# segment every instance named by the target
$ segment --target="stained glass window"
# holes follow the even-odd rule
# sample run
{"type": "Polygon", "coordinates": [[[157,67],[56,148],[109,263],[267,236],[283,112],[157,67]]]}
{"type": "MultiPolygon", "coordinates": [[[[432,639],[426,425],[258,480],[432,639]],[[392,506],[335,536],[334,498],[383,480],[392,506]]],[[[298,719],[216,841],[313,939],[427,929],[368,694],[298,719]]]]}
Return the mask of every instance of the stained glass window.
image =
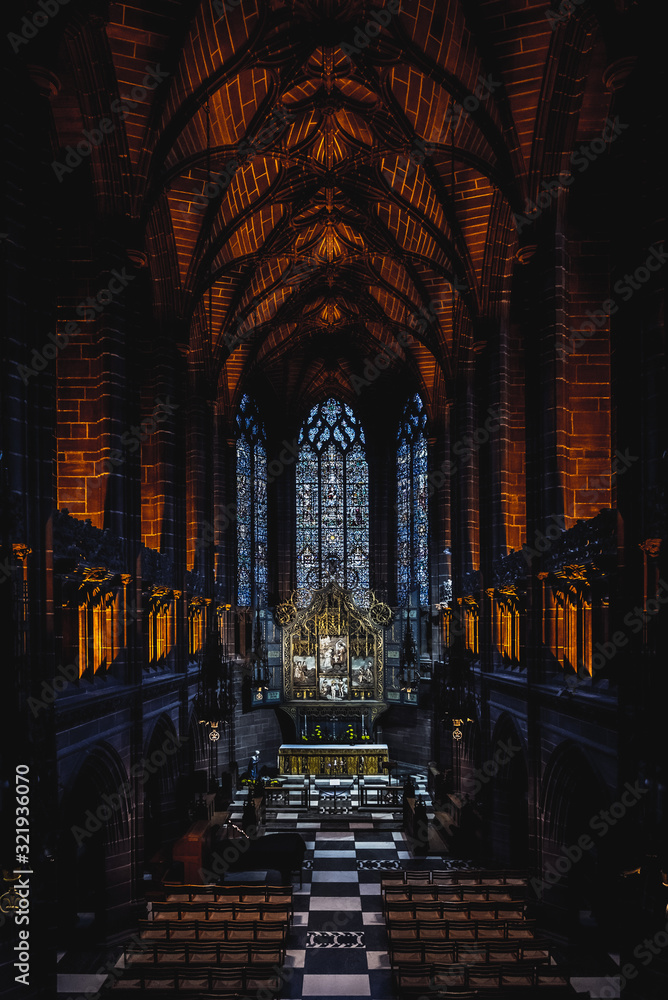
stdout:
{"type": "Polygon", "coordinates": [[[308,605],[313,589],[324,585],[331,579],[352,590],[358,603],[364,605],[368,599],[369,577],[369,523],[368,468],[363,430],[350,406],[331,398],[312,409],[301,430],[299,440],[300,448],[296,471],[296,500],[297,572],[298,603],[302,606],[308,605]]]}
{"type": "Polygon", "coordinates": [[[266,494],[267,472],[266,445],[264,428],[251,399],[245,394],[241,402],[237,424],[237,603],[242,606],[266,606],[267,596],[267,505],[266,494]]]}
{"type": "Polygon", "coordinates": [[[399,429],[397,452],[397,511],[398,517],[397,562],[398,571],[397,578],[398,604],[403,606],[409,592],[418,589],[420,606],[429,606],[428,519],[427,440],[425,434],[427,418],[420,396],[416,395],[406,404],[399,429]]]}

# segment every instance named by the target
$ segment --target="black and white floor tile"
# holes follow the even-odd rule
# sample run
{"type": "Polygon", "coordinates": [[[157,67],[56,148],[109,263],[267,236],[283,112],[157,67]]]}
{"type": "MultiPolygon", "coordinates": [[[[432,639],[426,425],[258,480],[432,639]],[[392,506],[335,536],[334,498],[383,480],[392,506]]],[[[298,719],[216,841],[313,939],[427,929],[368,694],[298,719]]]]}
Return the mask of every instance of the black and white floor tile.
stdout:
{"type": "Polygon", "coordinates": [[[352,1000],[394,1000],[384,918],[381,905],[380,882],[384,872],[401,868],[444,868],[446,859],[441,856],[414,857],[404,835],[396,830],[376,829],[373,823],[323,819],[320,828],[304,834],[307,845],[307,861],[312,861],[312,868],[304,872],[304,885],[295,895],[295,921],[288,941],[285,985],[283,995],[287,1000],[312,1000],[329,997],[346,997],[352,1000]],[[399,861],[399,852],[407,856],[407,860],[399,861]]]}

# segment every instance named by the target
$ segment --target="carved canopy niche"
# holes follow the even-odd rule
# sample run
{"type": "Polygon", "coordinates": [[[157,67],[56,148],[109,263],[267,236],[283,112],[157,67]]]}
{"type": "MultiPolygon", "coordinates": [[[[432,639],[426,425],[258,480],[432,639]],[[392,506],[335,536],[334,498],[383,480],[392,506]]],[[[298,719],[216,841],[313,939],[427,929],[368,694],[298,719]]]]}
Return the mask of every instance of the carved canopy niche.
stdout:
{"type": "Polygon", "coordinates": [[[391,612],[388,606],[372,598],[369,609],[361,609],[355,603],[350,592],[332,581],[325,587],[316,591],[309,607],[299,610],[294,603],[288,602],[277,609],[277,618],[283,626],[283,669],[284,701],[295,708],[314,710],[308,714],[335,713],[340,716],[372,707],[384,709],[384,643],[383,626],[391,622],[391,612]]]}

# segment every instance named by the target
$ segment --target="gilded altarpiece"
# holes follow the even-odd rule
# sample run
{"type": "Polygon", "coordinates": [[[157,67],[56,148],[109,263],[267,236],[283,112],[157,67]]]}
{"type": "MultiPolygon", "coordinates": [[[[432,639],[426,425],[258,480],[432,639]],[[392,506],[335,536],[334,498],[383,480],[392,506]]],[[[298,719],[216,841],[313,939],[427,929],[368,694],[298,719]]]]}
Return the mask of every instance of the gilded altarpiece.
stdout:
{"type": "Polygon", "coordinates": [[[289,601],[277,607],[276,618],[283,627],[283,659],[284,709],[294,721],[297,738],[308,740],[319,730],[324,736],[323,742],[341,742],[351,727],[356,738],[371,739],[373,722],[385,709],[384,628],[391,623],[391,608],[372,597],[368,608],[358,608],[350,592],[332,581],[325,587],[315,591],[309,608],[298,609],[295,602],[289,601]]]}

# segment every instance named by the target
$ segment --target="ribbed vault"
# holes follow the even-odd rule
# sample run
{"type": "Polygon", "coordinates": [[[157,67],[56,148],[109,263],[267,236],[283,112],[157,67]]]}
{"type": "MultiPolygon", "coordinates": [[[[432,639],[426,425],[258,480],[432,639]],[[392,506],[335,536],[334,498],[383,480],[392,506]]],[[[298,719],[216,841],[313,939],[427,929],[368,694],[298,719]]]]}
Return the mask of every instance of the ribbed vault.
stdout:
{"type": "MultiPolygon", "coordinates": [[[[351,378],[369,358],[390,347],[390,374],[407,364],[430,406],[445,394],[470,346],[479,319],[493,317],[506,291],[518,239],[513,219],[541,182],[545,133],[580,109],[583,95],[575,88],[564,94],[555,65],[577,67],[591,47],[587,17],[553,32],[544,3],[512,4],[434,0],[390,1],[386,7],[360,0],[204,0],[200,2],[139,0],[133,5],[108,3],[93,69],[75,64],[71,86],[97,76],[97,87],[124,97],[145,78],[147,67],[160,66],[162,79],[137,100],[113,139],[119,159],[93,164],[106,183],[110,171],[122,173],[123,206],[140,221],[149,255],[157,313],[178,315],[189,356],[211,388],[233,407],[250,377],[274,386],[289,411],[306,405],[327,387],[351,396],[351,378]]],[[[54,104],[62,141],[77,137],[69,81],[54,104]]],[[[608,105],[589,99],[587,128],[595,135],[608,105]]],[[[81,121],[94,121],[92,100],[81,121]]]]}

